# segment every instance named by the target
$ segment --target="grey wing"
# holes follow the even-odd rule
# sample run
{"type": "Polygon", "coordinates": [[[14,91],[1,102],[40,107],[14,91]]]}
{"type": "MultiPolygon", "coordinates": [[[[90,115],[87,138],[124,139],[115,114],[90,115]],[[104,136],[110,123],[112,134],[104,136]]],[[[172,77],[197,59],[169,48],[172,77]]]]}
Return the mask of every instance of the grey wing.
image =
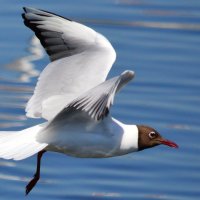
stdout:
{"type": "MultiPolygon", "coordinates": [[[[62,17],[53,13],[37,9],[31,8],[25,8],[24,6],[23,10],[24,8],[25,13],[21,14],[24,20],[24,24],[35,32],[36,35],[39,39],[42,45],[45,49],[51,61],[55,61],[56,60],[83,52],[85,47],[84,44],[80,43],[83,41],[80,41],[79,45],[77,42],[73,40],[67,34],[67,38],[65,35],[66,34],[65,29],[67,22],[70,24],[70,22],[73,23],[72,20],[62,17]]],[[[86,42],[90,42],[87,41],[87,38],[85,38],[86,42]]],[[[88,33],[91,34],[93,33],[88,33]]]]}
{"type": "Polygon", "coordinates": [[[106,116],[108,115],[109,111],[110,108],[113,103],[114,98],[116,93],[117,92],[125,85],[130,81],[132,80],[134,76],[134,72],[132,71],[126,71],[121,74],[121,75],[108,80],[91,89],[73,101],[56,116],[53,121],[65,118],[78,112],[82,113],[86,113],[89,117],[97,121],[102,119],[106,116]]]}
{"type": "Polygon", "coordinates": [[[86,26],[46,11],[32,8],[24,8],[24,12],[22,15],[26,26],[33,30],[48,54],[50,59],[52,62],[47,65],[40,75],[33,95],[26,106],[26,116],[34,118],[39,118],[41,117],[48,120],[52,120],[66,105],[88,90],[104,82],[111,67],[116,57],[115,51],[109,41],[102,35],[90,28],[86,26]]]}

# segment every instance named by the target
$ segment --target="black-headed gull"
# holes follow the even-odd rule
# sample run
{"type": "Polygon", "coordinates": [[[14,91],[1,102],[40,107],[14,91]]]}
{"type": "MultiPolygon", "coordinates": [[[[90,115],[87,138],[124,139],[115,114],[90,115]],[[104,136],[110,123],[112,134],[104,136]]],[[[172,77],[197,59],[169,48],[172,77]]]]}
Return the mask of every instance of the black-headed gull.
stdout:
{"type": "Polygon", "coordinates": [[[26,106],[26,113],[28,117],[35,118],[44,118],[48,122],[17,132],[0,132],[0,157],[6,159],[21,160],[38,153],[37,162],[37,168],[34,177],[26,187],[26,194],[28,194],[40,178],[40,163],[43,153],[47,151],[53,151],[66,154],[71,156],[85,158],[101,158],[118,156],[134,152],[153,147],[160,144],[164,144],[173,147],[179,147],[175,143],[165,139],[154,129],[148,126],[124,124],[109,115],[109,110],[113,102],[115,94],[124,86],[134,78],[134,71],[125,71],[119,76],[106,80],[107,75],[114,62],[116,57],[116,53],[109,41],[102,35],[90,28],[78,23],[46,11],[32,8],[24,8],[23,18],[26,26],[33,30],[48,54],[51,61],[42,72],[39,78],[33,95],[26,106]]]}

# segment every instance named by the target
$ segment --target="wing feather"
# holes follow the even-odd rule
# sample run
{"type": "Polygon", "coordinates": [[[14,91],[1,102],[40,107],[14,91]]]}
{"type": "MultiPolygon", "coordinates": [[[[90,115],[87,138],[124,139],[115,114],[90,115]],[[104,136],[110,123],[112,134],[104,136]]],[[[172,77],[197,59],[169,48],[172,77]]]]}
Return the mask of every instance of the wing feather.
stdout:
{"type": "Polygon", "coordinates": [[[76,110],[76,114],[78,112],[83,112],[87,113],[88,117],[93,119],[97,121],[102,119],[108,115],[109,111],[110,108],[113,103],[116,92],[117,92],[130,81],[132,80],[134,76],[134,72],[132,71],[126,71],[121,74],[121,75],[108,80],[91,89],[80,96],[73,101],[65,108],[53,119],[52,123],[61,119],[66,118],[70,118],[70,115],[74,115],[73,114],[72,110],[76,110]]]}
{"type": "Polygon", "coordinates": [[[50,120],[63,109],[65,105],[66,105],[86,91],[105,81],[106,77],[116,58],[116,54],[112,46],[106,38],[92,29],[83,25],[49,12],[32,8],[24,8],[24,12],[22,15],[25,25],[35,32],[36,35],[45,49],[49,57],[52,62],[48,64],[41,74],[39,78],[33,95],[29,101],[26,107],[27,116],[34,118],[43,118],[50,120]]]}

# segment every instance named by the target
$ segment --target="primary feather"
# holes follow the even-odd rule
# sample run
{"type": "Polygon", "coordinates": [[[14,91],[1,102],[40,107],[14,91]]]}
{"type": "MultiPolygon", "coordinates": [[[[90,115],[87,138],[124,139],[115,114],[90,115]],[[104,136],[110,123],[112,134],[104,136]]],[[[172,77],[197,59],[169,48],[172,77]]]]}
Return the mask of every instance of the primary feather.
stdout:
{"type": "Polygon", "coordinates": [[[41,117],[50,120],[54,118],[67,104],[88,90],[105,81],[108,73],[116,57],[115,51],[109,41],[105,37],[88,27],[70,20],[48,12],[31,8],[24,8],[25,13],[23,15],[25,25],[34,31],[37,37],[40,39],[41,43],[47,52],[52,62],[48,64],[39,77],[38,82],[33,95],[29,101],[26,108],[27,115],[28,117],[39,118],[41,117]]]}
{"type": "Polygon", "coordinates": [[[97,121],[103,119],[109,112],[110,107],[113,103],[116,92],[117,92],[125,85],[130,81],[132,80],[134,76],[134,72],[132,71],[128,71],[128,70],[123,72],[120,76],[115,77],[104,82],[84,93],[74,100],[54,118],[52,122],[58,121],[64,117],[67,118],[71,118],[70,114],[78,113],[76,112],[80,110],[80,114],[83,111],[87,113],[89,118],[91,118],[97,121]]]}

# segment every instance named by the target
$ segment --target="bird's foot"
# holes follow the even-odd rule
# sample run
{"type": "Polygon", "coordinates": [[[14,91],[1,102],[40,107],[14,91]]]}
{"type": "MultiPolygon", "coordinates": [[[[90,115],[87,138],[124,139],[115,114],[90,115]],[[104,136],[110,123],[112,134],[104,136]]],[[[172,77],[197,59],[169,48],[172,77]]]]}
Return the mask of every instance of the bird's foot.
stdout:
{"type": "Polygon", "coordinates": [[[30,191],[31,191],[36,184],[38,182],[39,178],[38,176],[34,176],[34,178],[27,184],[26,189],[26,195],[28,195],[30,191]]]}

